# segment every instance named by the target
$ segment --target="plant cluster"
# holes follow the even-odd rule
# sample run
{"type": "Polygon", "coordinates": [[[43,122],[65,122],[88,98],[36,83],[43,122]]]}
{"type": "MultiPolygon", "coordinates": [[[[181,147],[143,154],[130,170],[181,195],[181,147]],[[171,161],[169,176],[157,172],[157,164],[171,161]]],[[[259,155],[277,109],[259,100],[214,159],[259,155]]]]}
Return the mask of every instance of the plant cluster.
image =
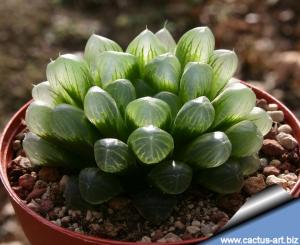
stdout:
{"type": "Polygon", "coordinates": [[[262,145],[263,137],[271,128],[272,121],[265,111],[255,106],[256,96],[252,90],[232,77],[237,68],[238,60],[236,54],[232,51],[222,49],[216,50],[214,37],[209,27],[197,27],[186,32],[176,44],[169,31],[165,27],[155,34],[147,29],[138,35],[128,46],[125,52],[116,42],[98,35],[92,35],[87,42],[83,57],[70,54],[61,55],[46,66],[47,81],[34,86],[32,93],[34,99],[28,108],[26,114],[26,124],[30,131],[23,140],[23,148],[33,165],[61,167],[79,172],[78,177],[74,177],[65,192],[66,200],[71,203],[83,197],[81,203],[86,202],[93,205],[99,205],[118,195],[125,193],[131,196],[137,208],[143,216],[154,222],[159,222],[168,216],[176,202],[176,196],[184,192],[192,185],[199,185],[221,194],[237,192],[242,188],[244,177],[256,171],[259,165],[257,154],[262,145]]]}

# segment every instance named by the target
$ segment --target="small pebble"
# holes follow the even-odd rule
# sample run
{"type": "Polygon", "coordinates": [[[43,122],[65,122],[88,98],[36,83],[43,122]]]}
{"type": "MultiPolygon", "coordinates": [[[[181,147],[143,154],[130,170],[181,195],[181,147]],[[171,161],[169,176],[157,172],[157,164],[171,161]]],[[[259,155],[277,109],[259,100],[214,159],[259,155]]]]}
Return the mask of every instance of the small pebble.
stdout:
{"type": "Polygon", "coordinates": [[[60,176],[60,174],[57,168],[46,167],[42,167],[38,174],[39,178],[40,179],[47,182],[54,182],[59,180],[60,176]]]}
{"type": "Polygon", "coordinates": [[[298,176],[294,173],[289,173],[285,174],[281,174],[277,177],[283,179],[287,181],[292,181],[296,182],[298,180],[298,176]]]}
{"type": "Polygon", "coordinates": [[[266,188],[266,183],[265,185],[264,177],[261,175],[257,176],[256,178],[256,176],[250,177],[245,180],[244,186],[243,188],[245,192],[251,195],[261,191],[266,188]]]}
{"type": "Polygon", "coordinates": [[[277,177],[273,175],[269,175],[266,180],[266,184],[269,185],[278,184],[283,186],[284,187],[288,186],[287,185],[287,181],[283,179],[277,177]]]}
{"type": "Polygon", "coordinates": [[[261,149],[261,150],[265,155],[273,157],[281,157],[281,155],[285,153],[285,149],[275,140],[271,139],[266,139],[264,140],[263,141],[263,145],[261,149]]]}
{"type": "Polygon", "coordinates": [[[189,204],[188,207],[189,209],[193,209],[194,207],[194,205],[193,204],[189,204]]]}
{"type": "Polygon", "coordinates": [[[187,226],[186,229],[190,234],[195,234],[201,231],[199,227],[195,226],[187,226]]]}
{"type": "Polygon", "coordinates": [[[272,104],[268,104],[268,106],[267,110],[270,111],[277,111],[278,109],[278,105],[274,103],[270,103],[272,104]]]}
{"type": "Polygon", "coordinates": [[[284,113],[281,111],[269,111],[266,113],[268,113],[274,122],[278,122],[279,123],[283,121],[284,119],[284,113]]]}
{"type": "Polygon", "coordinates": [[[281,161],[277,159],[273,159],[272,161],[271,159],[270,165],[277,167],[281,165],[281,161]]]}
{"type": "Polygon", "coordinates": [[[185,228],[185,225],[180,221],[176,221],[174,224],[175,227],[181,230],[185,228]]]}
{"type": "Polygon", "coordinates": [[[28,190],[32,190],[35,184],[35,178],[29,174],[25,174],[21,176],[20,175],[19,181],[19,185],[23,188],[28,190]]]}
{"type": "Polygon", "coordinates": [[[266,158],[260,158],[260,163],[261,167],[264,167],[268,165],[268,159],[266,158]]]}
{"type": "Polygon", "coordinates": [[[265,110],[268,110],[268,104],[266,100],[264,99],[258,99],[256,105],[257,103],[257,106],[265,110]]]}
{"type": "Polygon", "coordinates": [[[140,242],[147,243],[151,243],[152,242],[150,237],[146,236],[143,236],[140,242]]]}
{"type": "Polygon", "coordinates": [[[201,223],[201,222],[197,220],[193,220],[195,221],[192,221],[191,225],[194,226],[200,227],[201,223]]]}
{"type": "Polygon", "coordinates": [[[285,148],[289,150],[291,150],[295,148],[298,144],[297,140],[291,135],[283,132],[279,133],[276,137],[277,141],[285,148]]]}
{"type": "Polygon", "coordinates": [[[281,132],[285,133],[290,134],[294,131],[292,129],[288,124],[284,124],[282,125],[278,128],[278,132],[281,133],[281,132]]]}
{"type": "Polygon", "coordinates": [[[165,239],[167,243],[168,242],[178,242],[183,240],[179,237],[179,236],[175,234],[170,232],[171,233],[167,233],[162,239],[165,239]]]}
{"type": "Polygon", "coordinates": [[[266,166],[265,168],[264,166],[263,173],[263,174],[267,176],[271,175],[275,175],[276,176],[280,174],[280,170],[274,166],[266,166]]]}

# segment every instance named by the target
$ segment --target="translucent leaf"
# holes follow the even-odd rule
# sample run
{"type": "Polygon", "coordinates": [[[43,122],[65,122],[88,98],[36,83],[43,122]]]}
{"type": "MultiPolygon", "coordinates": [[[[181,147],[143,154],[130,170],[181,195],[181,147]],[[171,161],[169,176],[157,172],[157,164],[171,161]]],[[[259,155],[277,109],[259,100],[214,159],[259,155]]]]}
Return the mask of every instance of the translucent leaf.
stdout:
{"type": "Polygon", "coordinates": [[[209,92],[211,87],[211,83],[213,75],[212,69],[209,65],[195,62],[191,62],[186,65],[186,66],[183,74],[180,81],[180,88],[179,95],[184,102],[194,99],[200,96],[207,96],[209,92]]]}
{"type": "Polygon", "coordinates": [[[65,187],[63,192],[63,196],[65,199],[66,206],[69,208],[84,210],[85,209],[90,209],[92,208],[90,204],[83,200],[80,193],[79,186],[78,176],[70,176],[65,184],[65,187]]]}
{"type": "Polygon", "coordinates": [[[39,136],[45,138],[51,138],[52,134],[51,129],[51,123],[50,123],[52,115],[52,108],[43,102],[41,101],[33,101],[29,106],[26,111],[25,119],[26,123],[27,126],[30,131],[39,136]]]}
{"type": "Polygon", "coordinates": [[[178,60],[173,54],[167,53],[156,57],[145,66],[145,71],[144,78],[150,85],[152,87],[157,91],[169,91],[175,93],[177,93],[179,86],[179,81],[181,73],[181,66],[178,60]]]}
{"type": "Polygon", "coordinates": [[[143,80],[141,79],[137,79],[134,84],[136,92],[137,98],[145,97],[147,96],[151,96],[155,94],[156,93],[154,89],[147,83],[143,80]]]}
{"type": "Polygon", "coordinates": [[[34,86],[32,90],[32,96],[35,101],[41,101],[50,107],[54,107],[57,101],[57,97],[50,87],[50,83],[48,81],[44,81],[34,86]]]}
{"type": "Polygon", "coordinates": [[[165,162],[157,165],[153,168],[149,174],[149,177],[152,183],[164,193],[173,194],[180,194],[187,190],[190,185],[192,180],[193,172],[191,168],[186,164],[182,162],[174,161],[168,161],[170,162],[165,162]]]}
{"type": "Polygon", "coordinates": [[[124,126],[122,118],[115,101],[107,92],[102,89],[98,87],[94,86],[88,92],[85,98],[84,103],[84,111],[86,116],[89,120],[91,122],[98,128],[102,135],[106,137],[116,137],[121,134],[120,132],[124,131],[124,126]]]}
{"type": "Polygon", "coordinates": [[[89,202],[88,203],[96,205],[101,204],[120,194],[123,190],[121,185],[116,176],[106,173],[102,172],[99,168],[86,168],[80,171],[79,178],[79,187],[81,195],[85,201],[89,202]]]}
{"type": "Polygon", "coordinates": [[[174,121],[173,128],[173,134],[177,137],[194,137],[206,131],[211,125],[214,119],[215,112],[213,107],[209,100],[203,96],[196,99],[188,101],[189,102],[185,103],[179,111],[174,121]]]}
{"type": "Polygon", "coordinates": [[[251,89],[244,85],[240,83],[235,83],[230,86],[226,88],[214,99],[212,103],[215,109],[215,119],[212,128],[214,128],[220,125],[224,126],[225,125],[229,125],[236,121],[241,119],[250,113],[254,107],[256,103],[256,97],[254,93],[251,89]]]}
{"type": "Polygon", "coordinates": [[[169,31],[165,25],[165,27],[161,29],[157,32],[155,34],[161,42],[165,47],[166,50],[172,53],[174,53],[176,48],[176,43],[173,37],[169,31]]]}
{"type": "Polygon", "coordinates": [[[86,60],[92,71],[94,71],[96,66],[97,61],[100,54],[105,51],[117,51],[122,52],[122,48],[115,42],[114,41],[102,36],[94,34],[92,34],[88,40],[85,47],[84,55],[84,59],[86,60]]]}
{"type": "Polygon", "coordinates": [[[175,197],[171,195],[163,194],[153,189],[149,189],[136,195],[133,199],[133,202],[135,206],[141,215],[142,216],[147,220],[154,224],[159,224],[167,219],[171,214],[177,202],[176,197],[175,197]]]}
{"type": "Polygon", "coordinates": [[[256,154],[254,155],[253,155],[245,157],[239,159],[240,165],[244,176],[245,175],[249,175],[253,174],[257,171],[258,171],[261,165],[260,159],[259,158],[257,154],[256,154]]]}
{"type": "Polygon", "coordinates": [[[253,122],[257,127],[258,129],[262,134],[264,136],[271,130],[272,126],[272,120],[268,113],[262,109],[258,107],[254,107],[252,111],[244,117],[245,120],[249,120],[253,122]]]}
{"type": "Polygon", "coordinates": [[[60,55],[55,61],[52,61],[48,64],[46,72],[48,81],[49,81],[51,87],[56,95],[62,97],[68,104],[72,104],[81,107],[85,96],[87,91],[93,84],[93,80],[89,72],[87,64],[81,59],[77,56],[70,54],[60,55]]]}
{"type": "Polygon", "coordinates": [[[241,168],[239,162],[235,161],[236,160],[229,159],[227,162],[218,167],[214,168],[211,168],[200,170],[195,178],[198,182],[201,185],[212,191],[222,194],[228,194],[232,193],[239,192],[243,186],[244,180],[241,168]]]}
{"type": "Polygon", "coordinates": [[[171,110],[173,120],[175,118],[178,112],[182,106],[182,102],[180,98],[177,95],[170,92],[163,91],[155,95],[154,97],[161,100],[165,101],[169,106],[171,110]]]}
{"type": "Polygon", "coordinates": [[[199,169],[206,168],[214,168],[219,166],[226,162],[230,158],[232,146],[227,136],[222,132],[212,132],[208,133],[202,135],[198,137],[190,144],[188,146],[184,154],[184,161],[190,164],[199,169]]]}
{"type": "Polygon", "coordinates": [[[225,131],[225,132],[229,139],[232,145],[232,156],[238,157],[242,157],[249,156],[258,152],[260,149],[262,145],[263,141],[263,137],[262,135],[253,122],[245,120],[238,123],[234,125],[225,131]]]}
{"type": "Polygon", "coordinates": [[[97,81],[97,85],[100,86],[100,85],[104,86],[113,81],[126,78],[126,79],[133,80],[139,76],[138,68],[137,63],[137,58],[132,55],[127,53],[111,51],[106,51],[102,53],[97,57],[96,69],[97,71],[97,77],[94,79],[97,81]]]}
{"type": "Polygon", "coordinates": [[[27,133],[23,141],[23,148],[27,156],[33,164],[43,166],[63,167],[74,168],[79,168],[83,166],[88,164],[77,157],[73,154],[68,152],[61,147],[57,144],[55,144],[43,139],[36,135],[32,133],[27,133]]]}
{"type": "Polygon", "coordinates": [[[207,27],[197,27],[190,30],[183,35],[177,43],[176,54],[183,67],[189,62],[197,62],[208,63],[209,58],[213,51],[215,46],[215,41],[212,31],[207,27]]]}
{"type": "Polygon", "coordinates": [[[82,110],[70,105],[65,104],[61,104],[54,108],[52,115],[51,121],[52,129],[52,133],[54,137],[64,144],[64,146],[73,151],[75,151],[81,155],[86,156],[92,158],[93,154],[93,146],[95,141],[100,138],[99,134],[96,129],[88,120],[85,116],[82,110]]]}
{"type": "Polygon", "coordinates": [[[130,148],[136,156],[140,161],[146,164],[155,164],[160,162],[166,158],[173,150],[174,146],[173,138],[170,134],[163,130],[153,126],[148,126],[146,127],[142,127],[137,129],[129,136],[128,140],[128,144],[130,148]]]}
{"type": "Polygon", "coordinates": [[[213,99],[219,92],[219,91],[223,89],[226,84],[236,71],[238,64],[238,60],[237,56],[234,51],[233,51],[222,49],[218,50],[215,50],[209,60],[209,64],[210,64],[213,70],[213,74],[212,87],[211,89],[209,98],[213,99]]]}
{"type": "Polygon", "coordinates": [[[95,143],[94,149],[95,153],[95,157],[98,167],[103,171],[109,173],[116,173],[121,172],[127,169],[134,164],[134,158],[130,152],[127,145],[118,139],[107,138],[99,140],[95,143]]]}
{"type": "Polygon", "coordinates": [[[128,103],[136,99],[136,92],[134,87],[130,81],[126,79],[119,79],[107,84],[104,88],[114,99],[122,115],[124,115],[126,107],[127,107],[128,103]]]}
{"type": "Polygon", "coordinates": [[[144,97],[135,100],[129,103],[126,109],[125,118],[126,123],[129,128],[132,129],[149,125],[152,125],[161,128],[168,128],[170,124],[171,120],[171,110],[167,103],[159,99],[154,98],[150,97],[144,97]]]}
{"type": "Polygon", "coordinates": [[[137,57],[140,70],[141,74],[144,74],[144,69],[145,65],[149,63],[152,59],[159,55],[167,52],[167,51],[165,47],[158,38],[158,37],[153,34],[150,30],[146,29],[137,36],[128,46],[126,52],[132,54],[137,57]]]}

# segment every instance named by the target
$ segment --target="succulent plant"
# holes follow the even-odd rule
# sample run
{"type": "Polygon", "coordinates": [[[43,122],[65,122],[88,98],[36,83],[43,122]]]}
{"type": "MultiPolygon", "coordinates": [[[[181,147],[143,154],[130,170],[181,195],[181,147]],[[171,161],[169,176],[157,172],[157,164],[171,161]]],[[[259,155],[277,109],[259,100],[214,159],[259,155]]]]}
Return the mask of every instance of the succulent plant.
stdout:
{"type": "Polygon", "coordinates": [[[220,194],[237,192],[242,189],[244,177],[256,171],[259,166],[257,154],[261,147],[263,138],[271,128],[272,120],[264,110],[255,107],[256,97],[252,90],[232,77],[237,67],[237,55],[231,50],[214,50],[214,37],[209,27],[197,27],[185,33],[176,44],[170,32],[165,27],[154,35],[148,28],[137,36],[128,46],[125,53],[116,42],[94,34],[88,40],[83,57],[68,54],[59,56],[47,66],[47,81],[34,86],[32,91],[33,101],[26,111],[26,123],[30,131],[26,136],[23,143],[24,150],[32,163],[42,166],[62,167],[72,169],[75,176],[70,178],[70,186],[66,188],[65,197],[69,206],[74,199],[83,204],[99,205],[120,194],[130,196],[141,215],[153,222],[160,222],[169,215],[176,202],[176,197],[192,186],[196,187],[200,185],[220,194]]]}

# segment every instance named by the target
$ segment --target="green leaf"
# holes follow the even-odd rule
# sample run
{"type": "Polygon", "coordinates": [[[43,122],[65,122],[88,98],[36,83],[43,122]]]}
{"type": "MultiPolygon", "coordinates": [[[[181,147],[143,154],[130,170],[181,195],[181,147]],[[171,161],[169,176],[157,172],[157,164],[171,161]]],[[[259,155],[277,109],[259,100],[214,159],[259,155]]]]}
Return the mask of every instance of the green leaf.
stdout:
{"type": "Polygon", "coordinates": [[[174,142],[172,137],[170,134],[163,130],[153,126],[149,126],[143,127],[137,129],[129,136],[128,140],[128,144],[130,148],[138,159],[142,162],[146,164],[155,164],[160,162],[166,158],[173,151],[174,147],[174,142]]]}
{"type": "Polygon", "coordinates": [[[164,193],[173,194],[180,194],[187,190],[190,185],[192,180],[193,172],[191,168],[186,164],[182,162],[174,161],[168,161],[170,162],[165,162],[157,165],[153,168],[149,174],[149,177],[152,183],[164,193]]]}
{"type": "Polygon", "coordinates": [[[88,66],[82,59],[77,56],[70,54],[60,55],[55,61],[52,61],[48,64],[46,72],[48,80],[52,89],[57,96],[61,97],[69,104],[75,105],[81,108],[86,93],[93,83],[93,80],[89,72],[88,66]]]}
{"type": "Polygon", "coordinates": [[[95,157],[98,167],[103,171],[109,173],[116,173],[121,172],[127,169],[134,164],[134,158],[130,152],[127,145],[118,139],[107,138],[105,139],[101,139],[96,142],[94,147],[95,157]]]}
{"type": "Polygon", "coordinates": [[[238,123],[234,125],[225,131],[225,132],[229,139],[232,145],[232,156],[238,157],[242,157],[249,156],[258,152],[260,149],[262,145],[263,141],[263,137],[262,135],[253,122],[245,120],[238,123]]]}
{"type": "Polygon", "coordinates": [[[173,37],[169,31],[165,25],[165,27],[161,29],[157,32],[155,34],[156,38],[157,36],[158,38],[164,46],[166,50],[172,53],[174,53],[176,48],[176,43],[173,37]]]}
{"type": "Polygon", "coordinates": [[[191,62],[186,65],[185,70],[181,78],[180,83],[180,88],[179,95],[184,102],[194,99],[201,96],[207,96],[210,90],[213,73],[212,69],[209,65],[195,62],[191,62]]]}
{"type": "Polygon", "coordinates": [[[50,86],[50,84],[48,81],[44,81],[34,86],[32,90],[32,96],[35,101],[40,101],[52,108],[55,106],[59,99],[55,97],[57,97],[50,86]]]}
{"type": "Polygon", "coordinates": [[[163,91],[155,95],[154,98],[156,98],[162,100],[168,104],[171,110],[172,118],[173,119],[175,118],[178,112],[182,106],[182,102],[180,98],[177,95],[170,92],[163,91]]]}
{"type": "Polygon", "coordinates": [[[208,63],[209,58],[213,51],[215,46],[215,41],[212,31],[207,27],[197,27],[190,30],[183,35],[177,43],[176,54],[183,67],[189,62],[197,62],[208,63]]]}
{"type": "Polygon", "coordinates": [[[243,186],[244,180],[241,168],[239,162],[235,161],[236,160],[229,159],[227,162],[218,167],[214,168],[210,168],[199,171],[195,179],[197,179],[198,183],[208,189],[221,194],[228,194],[232,193],[239,192],[243,186]]]}
{"type": "Polygon", "coordinates": [[[149,63],[152,59],[159,55],[167,52],[167,51],[165,47],[161,42],[150,30],[146,29],[137,36],[128,46],[126,52],[131,54],[137,57],[140,70],[141,74],[144,74],[144,69],[145,65],[149,63]]]}
{"type": "Polygon", "coordinates": [[[72,176],[68,177],[66,184],[65,182],[65,187],[63,192],[63,196],[65,200],[66,206],[69,208],[84,210],[86,209],[90,209],[92,208],[90,204],[85,201],[81,196],[79,188],[79,183],[78,176],[72,176]]]}
{"type": "Polygon", "coordinates": [[[25,135],[23,142],[23,148],[27,156],[33,164],[41,166],[65,167],[72,168],[79,168],[85,165],[90,164],[78,158],[78,157],[73,154],[68,152],[58,145],[41,138],[30,132],[25,135]]]}
{"type": "Polygon", "coordinates": [[[124,124],[122,118],[115,101],[107,92],[100,88],[94,85],[88,92],[85,98],[84,103],[84,111],[86,116],[89,120],[91,122],[98,128],[102,135],[106,137],[117,137],[122,134],[120,132],[124,131],[124,124]]]}
{"type": "Polygon", "coordinates": [[[39,136],[45,138],[51,138],[52,133],[51,130],[51,123],[50,123],[52,115],[52,111],[53,109],[47,104],[41,101],[33,101],[29,106],[26,111],[25,119],[26,123],[27,126],[30,131],[39,136]]]}
{"type": "Polygon", "coordinates": [[[171,110],[167,103],[159,99],[154,98],[150,97],[144,97],[135,100],[131,102],[127,105],[125,116],[125,120],[127,125],[130,129],[134,129],[140,127],[151,125],[161,128],[167,129],[169,127],[171,120],[171,110]]]}
{"type": "Polygon", "coordinates": [[[259,170],[259,169],[261,165],[260,160],[257,154],[253,155],[245,157],[239,159],[240,165],[244,176],[245,175],[250,175],[254,173],[259,170]]]}
{"type": "Polygon", "coordinates": [[[133,80],[139,76],[138,68],[137,63],[137,58],[132,55],[127,53],[111,51],[106,51],[102,53],[97,57],[96,69],[97,73],[97,78],[95,78],[99,87],[102,83],[102,87],[118,79],[122,79],[127,78],[125,79],[133,80]]]}
{"type": "Polygon", "coordinates": [[[264,136],[271,130],[273,121],[272,120],[268,113],[264,110],[258,107],[254,107],[252,111],[243,118],[244,120],[248,120],[253,122],[257,127],[258,129],[262,134],[264,136]]]}
{"type": "Polygon", "coordinates": [[[172,195],[163,194],[153,189],[149,189],[136,195],[133,199],[133,202],[139,213],[147,220],[154,224],[159,224],[167,219],[171,214],[177,202],[176,197],[172,195]]]}
{"type": "Polygon", "coordinates": [[[202,135],[198,137],[189,145],[184,153],[184,161],[199,169],[208,168],[214,168],[219,166],[225,163],[229,159],[231,152],[232,147],[230,142],[227,136],[222,132],[213,132],[207,133],[202,135]]]}
{"type": "Polygon", "coordinates": [[[212,128],[216,128],[218,126],[224,126],[232,124],[232,123],[241,119],[248,115],[254,107],[256,103],[256,97],[254,93],[251,89],[244,85],[240,83],[233,83],[232,85],[227,87],[214,99],[212,103],[215,109],[215,119],[212,128]]]}
{"type": "Polygon", "coordinates": [[[94,34],[92,34],[88,40],[85,47],[84,55],[84,59],[86,60],[92,71],[95,71],[96,65],[99,55],[105,51],[117,51],[122,52],[122,48],[115,42],[114,41],[102,36],[94,34]]]}
{"type": "Polygon", "coordinates": [[[104,88],[114,99],[122,115],[124,115],[126,107],[127,107],[128,103],[136,99],[136,92],[134,87],[130,81],[126,79],[119,79],[107,84],[104,88]]]}
{"type": "Polygon", "coordinates": [[[224,87],[229,80],[232,77],[236,70],[238,65],[238,60],[237,56],[234,51],[233,51],[221,49],[219,50],[215,50],[210,58],[209,63],[211,66],[213,70],[213,74],[212,87],[211,89],[209,98],[213,99],[224,87]]]}
{"type": "Polygon", "coordinates": [[[80,171],[79,178],[79,187],[81,195],[85,201],[91,204],[96,205],[101,204],[120,194],[123,190],[121,185],[117,178],[113,175],[106,173],[102,172],[99,168],[86,168],[80,171]]]}
{"type": "Polygon", "coordinates": [[[179,111],[174,121],[173,128],[173,133],[176,137],[187,138],[194,137],[206,131],[211,125],[214,119],[215,112],[213,107],[209,100],[203,96],[196,99],[188,101],[189,102],[185,103],[179,111]]]}
{"type": "Polygon", "coordinates": [[[62,143],[67,148],[73,151],[75,150],[81,155],[86,156],[92,158],[93,154],[93,146],[95,141],[100,137],[98,132],[95,127],[91,124],[85,116],[82,110],[70,105],[65,104],[61,104],[54,108],[52,115],[51,121],[52,135],[62,143]]]}
{"type": "Polygon", "coordinates": [[[178,60],[173,54],[167,53],[156,57],[145,66],[145,70],[144,77],[147,82],[157,91],[169,91],[175,93],[177,93],[179,86],[179,81],[181,73],[181,66],[178,60]]]}
{"type": "Polygon", "coordinates": [[[155,94],[155,90],[147,83],[143,80],[141,79],[137,79],[134,84],[136,92],[137,98],[139,98],[149,96],[153,96],[155,94]]]}

